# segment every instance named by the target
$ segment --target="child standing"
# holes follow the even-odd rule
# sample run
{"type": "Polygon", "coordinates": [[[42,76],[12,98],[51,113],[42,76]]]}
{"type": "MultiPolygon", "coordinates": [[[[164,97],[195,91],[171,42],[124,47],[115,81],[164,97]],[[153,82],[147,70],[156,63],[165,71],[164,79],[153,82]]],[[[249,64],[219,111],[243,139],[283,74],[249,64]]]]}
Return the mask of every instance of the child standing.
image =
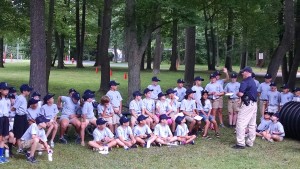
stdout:
{"type": "Polygon", "coordinates": [[[121,125],[121,126],[118,127],[116,131],[117,138],[121,141],[121,143],[120,145],[124,147],[125,150],[129,150],[129,148],[136,148],[136,144],[135,146],[136,141],[133,134],[131,127],[129,125],[129,120],[126,116],[122,116],[119,121],[121,125]]]}
{"type": "Polygon", "coordinates": [[[190,135],[189,137],[188,133],[188,129],[186,123],[185,125],[186,120],[185,120],[184,116],[177,116],[175,120],[175,122],[179,125],[177,125],[175,134],[179,139],[180,137],[181,143],[181,144],[185,145],[186,144],[190,144],[194,145],[194,140],[196,139],[196,135],[190,135]]]}
{"type": "Polygon", "coordinates": [[[282,91],[280,94],[280,100],[279,98],[280,102],[280,108],[288,102],[292,101],[293,99],[293,95],[289,90],[289,86],[286,84],[285,84],[281,87],[282,91]]]}
{"type": "Polygon", "coordinates": [[[93,132],[93,136],[94,140],[93,141],[89,141],[88,144],[90,146],[95,150],[99,151],[100,154],[109,154],[108,149],[117,145],[119,141],[118,139],[114,139],[114,135],[106,126],[107,121],[106,121],[102,118],[100,118],[96,120],[97,128],[95,128],[93,132]]]}
{"type": "Polygon", "coordinates": [[[14,120],[13,132],[16,138],[18,148],[17,152],[23,154],[24,154],[20,144],[20,140],[23,135],[27,129],[28,128],[27,113],[27,102],[26,97],[29,96],[33,88],[32,88],[26,84],[24,84],[20,86],[20,90],[21,94],[17,97],[15,103],[13,107],[13,111],[16,111],[16,114],[14,120]]]}
{"type": "Polygon", "coordinates": [[[155,100],[159,99],[158,98],[158,94],[162,92],[160,85],[157,83],[161,80],[159,79],[155,76],[153,77],[152,78],[152,84],[150,84],[147,88],[154,91],[151,92],[151,98],[155,100]]]}
{"type": "Polygon", "coordinates": [[[264,82],[260,84],[257,90],[260,101],[259,105],[260,109],[261,116],[263,116],[265,111],[266,107],[265,108],[267,97],[267,92],[270,91],[270,86],[272,78],[273,77],[269,74],[266,74],[264,77],[264,82]]]}
{"type": "Polygon", "coordinates": [[[13,157],[12,148],[12,147],[16,142],[16,141],[13,131],[14,119],[15,115],[15,111],[12,110],[15,103],[15,97],[16,97],[13,93],[9,93],[8,95],[8,99],[10,99],[10,103],[9,116],[9,136],[8,141],[9,153],[10,157],[13,157]]]}
{"type": "Polygon", "coordinates": [[[236,73],[232,73],[231,76],[231,82],[226,85],[224,89],[225,93],[231,93],[234,95],[229,96],[228,103],[229,122],[229,126],[233,128],[235,128],[236,123],[237,119],[237,113],[238,115],[240,105],[239,104],[239,98],[237,95],[238,91],[239,93],[240,84],[241,83],[237,82],[237,75],[236,73]]]}
{"type": "Polygon", "coordinates": [[[285,135],[285,133],[283,125],[278,121],[279,119],[279,115],[280,114],[276,113],[271,116],[272,123],[270,123],[268,129],[262,133],[263,137],[267,140],[271,142],[278,141],[283,141],[283,139],[285,135]]]}
{"type": "Polygon", "coordinates": [[[184,98],[186,90],[186,89],[187,88],[183,87],[184,83],[185,83],[183,79],[178,79],[177,82],[177,87],[173,89],[175,90],[173,91],[176,91],[175,95],[178,97],[178,101],[181,102],[184,98]]]}
{"type": "Polygon", "coordinates": [[[143,115],[140,115],[137,119],[138,123],[139,124],[135,126],[133,132],[137,143],[141,145],[141,146],[146,148],[150,148],[151,143],[152,143],[156,140],[156,136],[154,135],[149,127],[146,123],[146,119],[149,118],[143,115]]]}
{"type": "Polygon", "coordinates": [[[84,146],[85,146],[85,130],[88,125],[91,124],[95,126],[97,126],[96,123],[96,117],[95,117],[93,109],[94,109],[92,102],[95,95],[92,93],[87,93],[85,94],[84,94],[82,98],[83,98],[82,116],[81,119],[81,130],[80,134],[81,138],[81,145],[84,146]]]}
{"type": "Polygon", "coordinates": [[[194,82],[195,84],[192,88],[192,90],[196,92],[194,95],[194,99],[196,103],[197,106],[200,102],[202,89],[203,90],[204,90],[202,86],[201,85],[203,80],[204,82],[204,79],[199,76],[198,76],[194,78],[194,82]]]}
{"type": "Polygon", "coordinates": [[[299,102],[300,102],[300,87],[296,87],[294,90],[294,96],[292,101],[299,102]]]}
{"type": "Polygon", "coordinates": [[[121,95],[119,91],[118,92],[118,87],[116,87],[120,84],[118,83],[113,80],[109,82],[110,89],[106,94],[110,99],[110,101],[112,105],[114,112],[113,120],[113,124],[115,124],[114,128],[117,128],[117,124],[119,124],[120,117],[122,116],[122,100],[123,100],[121,95]]]}
{"type": "Polygon", "coordinates": [[[8,84],[5,82],[1,82],[0,85],[0,164],[9,162],[7,158],[4,157],[4,144],[7,140],[9,133],[9,115],[10,105],[11,105],[10,101],[7,97],[9,90],[8,84]]]}
{"type": "Polygon", "coordinates": [[[159,146],[164,145],[172,145],[171,143],[178,140],[178,137],[173,135],[168,125],[167,119],[168,121],[169,117],[165,114],[161,114],[159,118],[160,120],[159,125],[158,123],[155,127],[154,133],[157,137],[155,141],[157,142],[159,146]]]}
{"type": "Polygon", "coordinates": [[[280,105],[280,94],[277,90],[276,84],[277,83],[273,82],[270,84],[271,90],[267,92],[267,105],[266,103],[267,110],[268,112],[277,113],[279,111],[280,105]]]}
{"type": "Polygon", "coordinates": [[[205,125],[204,132],[202,136],[203,138],[207,139],[211,139],[208,135],[208,129],[210,124],[212,124],[214,127],[216,137],[219,137],[219,129],[216,121],[214,116],[211,114],[212,108],[212,106],[210,100],[208,98],[208,91],[204,90],[202,92],[202,97],[200,103],[197,107],[198,107],[199,114],[202,118],[203,122],[204,120],[206,124],[205,125]]]}
{"type": "Polygon", "coordinates": [[[54,148],[54,140],[58,129],[57,116],[58,112],[59,112],[56,104],[54,104],[54,94],[48,94],[43,98],[44,104],[41,108],[41,115],[42,115],[46,118],[50,120],[47,124],[48,129],[46,134],[47,138],[51,133],[52,132],[51,138],[49,142],[51,148],[54,148]]]}
{"type": "Polygon", "coordinates": [[[115,123],[114,125],[113,120],[114,113],[113,109],[110,103],[110,100],[108,96],[102,96],[100,101],[100,105],[99,103],[97,107],[99,117],[101,117],[106,121],[108,126],[112,133],[113,132],[115,131],[114,127],[115,123]]]}
{"type": "Polygon", "coordinates": [[[152,98],[151,100],[151,92],[154,91],[147,88],[144,91],[145,98],[143,99],[143,103],[145,107],[145,113],[152,122],[149,127],[152,129],[154,129],[155,126],[159,121],[158,117],[155,114],[155,102],[152,98]]]}
{"type": "Polygon", "coordinates": [[[31,163],[36,163],[37,161],[35,158],[35,154],[36,150],[45,150],[48,152],[52,152],[52,151],[47,143],[47,137],[45,133],[45,129],[47,125],[46,123],[50,122],[50,120],[45,118],[44,116],[40,116],[36,118],[36,123],[32,123],[21,138],[21,146],[25,149],[29,149],[30,147],[30,153],[26,153],[27,161],[31,163]]]}

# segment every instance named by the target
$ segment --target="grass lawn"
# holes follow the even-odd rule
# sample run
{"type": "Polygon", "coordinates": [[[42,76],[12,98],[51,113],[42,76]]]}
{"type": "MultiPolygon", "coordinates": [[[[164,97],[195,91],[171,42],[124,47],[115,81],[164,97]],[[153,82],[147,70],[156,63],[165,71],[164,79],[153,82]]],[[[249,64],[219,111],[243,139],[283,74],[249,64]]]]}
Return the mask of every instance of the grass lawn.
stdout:
{"type": "MultiPolygon", "coordinates": [[[[53,162],[48,162],[46,153],[41,156],[36,156],[40,163],[32,165],[27,163],[24,156],[17,155],[16,158],[10,159],[9,163],[0,165],[0,168],[102,168],[229,168],[227,169],[237,168],[299,168],[300,164],[300,146],[299,142],[291,139],[286,139],[281,143],[269,143],[258,138],[253,148],[247,148],[244,150],[235,150],[231,148],[235,143],[235,135],[232,128],[221,128],[221,138],[216,138],[210,130],[210,135],[213,139],[208,141],[198,138],[195,145],[180,146],[175,148],[163,147],[162,148],[154,147],[147,149],[138,148],[127,151],[121,148],[115,148],[106,156],[93,152],[85,147],[74,144],[74,133],[72,129],[69,133],[69,145],[62,145],[57,143],[54,149],[53,162]]],[[[94,90],[99,89],[100,73],[96,74],[94,68],[90,67],[83,69],[76,69],[72,66],[68,65],[68,69],[60,70],[52,69],[50,80],[50,92],[56,94],[56,96],[67,94],[69,88],[73,87],[82,93],[87,88],[94,90]]],[[[28,83],[29,77],[29,64],[25,62],[21,63],[7,63],[5,69],[0,69],[0,81],[5,81],[18,88],[23,83],[28,83]]],[[[162,80],[160,84],[164,91],[168,88],[176,86],[176,80],[183,77],[184,71],[173,72],[169,72],[164,69],[158,77],[162,80]]],[[[119,89],[123,95],[126,100],[127,86],[127,81],[123,79],[123,74],[128,71],[123,68],[113,68],[113,75],[111,78],[121,83],[119,89]]],[[[148,71],[144,71],[141,75],[142,79],[142,88],[144,89],[151,82],[152,72],[148,71]]],[[[200,75],[205,78],[204,85],[208,82],[208,72],[202,71],[197,71],[195,75],[200,75]]],[[[226,107],[224,108],[224,119],[228,119],[226,107]]],[[[206,67],[197,67],[196,70],[202,70],[206,67]]],[[[101,95],[97,93],[97,101],[101,95]]],[[[90,140],[90,137],[85,140],[90,140]]]]}

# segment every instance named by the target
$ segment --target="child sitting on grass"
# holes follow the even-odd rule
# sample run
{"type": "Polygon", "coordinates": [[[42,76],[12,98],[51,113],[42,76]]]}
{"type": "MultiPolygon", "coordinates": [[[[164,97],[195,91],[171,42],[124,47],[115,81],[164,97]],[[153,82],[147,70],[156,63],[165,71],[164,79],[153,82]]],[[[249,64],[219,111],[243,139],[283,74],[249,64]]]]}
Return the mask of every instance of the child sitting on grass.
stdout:
{"type": "Polygon", "coordinates": [[[264,114],[264,117],[261,117],[260,123],[257,127],[256,132],[256,136],[262,137],[263,136],[262,133],[267,130],[270,124],[271,123],[272,123],[271,119],[270,118],[273,113],[270,113],[266,111],[264,114]]]}
{"type": "Polygon", "coordinates": [[[151,143],[153,143],[157,137],[153,134],[150,128],[146,123],[147,118],[150,118],[143,115],[140,115],[137,119],[138,123],[139,124],[135,126],[133,132],[136,140],[138,144],[142,145],[142,147],[149,148],[150,148],[151,143]]]}
{"type": "Polygon", "coordinates": [[[280,114],[276,113],[271,116],[272,124],[271,122],[267,130],[262,133],[263,137],[264,138],[270,142],[279,141],[277,142],[283,141],[283,139],[285,135],[285,133],[283,125],[278,121],[279,119],[279,115],[280,114]]]}
{"type": "Polygon", "coordinates": [[[156,125],[155,129],[154,130],[154,134],[157,136],[156,141],[158,144],[158,146],[165,145],[174,145],[170,143],[178,140],[178,137],[173,135],[168,125],[168,124],[167,120],[171,117],[169,117],[165,114],[161,114],[159,118],[160,119],[160,123],[156,125]]]}
{"type": "Polygon", "coordinates": [[[186,122],[185,117],[183,116],[177,116],[175,120],[175,121],[177,124],[175,135],[179,138],[180,138],[181,142],[181,144],[185,145],[186,144],[190,144],[194,145],[195,142],[193,141],[196,139],[196,135],[190,135],[189,137],[188,133],[188,131],[189,133],[188,128],[185,122],[186,122]]]}

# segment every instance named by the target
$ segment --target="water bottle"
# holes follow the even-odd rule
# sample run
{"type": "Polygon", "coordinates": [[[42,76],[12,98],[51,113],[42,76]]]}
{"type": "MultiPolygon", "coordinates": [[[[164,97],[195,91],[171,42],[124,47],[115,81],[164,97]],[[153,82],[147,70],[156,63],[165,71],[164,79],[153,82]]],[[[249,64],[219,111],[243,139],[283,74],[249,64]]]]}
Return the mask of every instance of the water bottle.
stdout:
{"type": "Polygon", "coordinates": [[[8,158],[9,158],[9,150],[7,149],[5,149],[5,157],[8,158]]]}
{"type": "Polygon", "coordinates": [[[53,151],[51,150],[49,150],[48,153],[48,161],[53,161],[52,155],[53,151]]]}

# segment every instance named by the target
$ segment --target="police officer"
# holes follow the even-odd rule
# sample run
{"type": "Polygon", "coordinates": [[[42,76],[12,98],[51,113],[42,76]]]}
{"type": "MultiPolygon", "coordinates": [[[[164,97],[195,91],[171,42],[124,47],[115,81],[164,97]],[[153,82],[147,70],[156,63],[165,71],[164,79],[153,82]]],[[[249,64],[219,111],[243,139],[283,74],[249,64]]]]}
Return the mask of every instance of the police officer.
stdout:
{"type": "Polygon", "coordinates": [[[256,86],[254,81],[252,77],[251,78],[252,72],[252,68],[250,67],[245,67],[245,68],[241,70],[242,76],[243,76],[243,80],[240,85],[239,91],[237,95],[241,98],[241,105],[240,110],[238,114],[236,128],[236,137],[237,143],[231,148],[238,149],[243,149],[246,147],[244,146],[252,147],[255,139],[256,137],[256,132],[255,128],[256,124],[257,104],[256,100],[257,92],[256,86]],[[247,138],[245,141],[245,130],[248,126],[249,130],[249,133],[247,138]]]}

